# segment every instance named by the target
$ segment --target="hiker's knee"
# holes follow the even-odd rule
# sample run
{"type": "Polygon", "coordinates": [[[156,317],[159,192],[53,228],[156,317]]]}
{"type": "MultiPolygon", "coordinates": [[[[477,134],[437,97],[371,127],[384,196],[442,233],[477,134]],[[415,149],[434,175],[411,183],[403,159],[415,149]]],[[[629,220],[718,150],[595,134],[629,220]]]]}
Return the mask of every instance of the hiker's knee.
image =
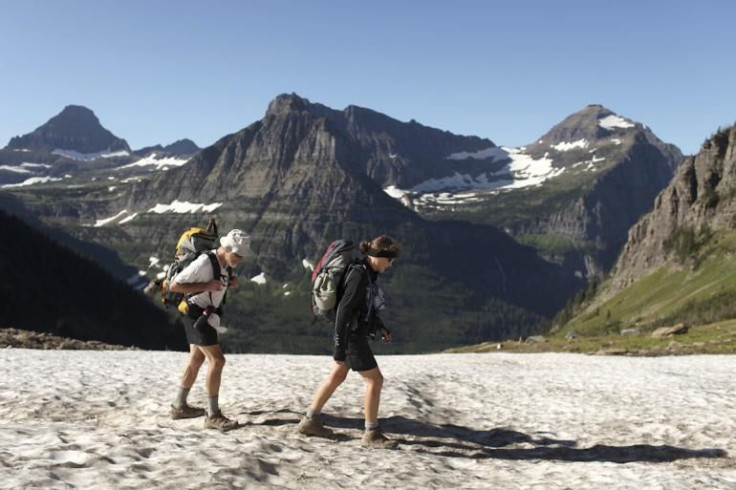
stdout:
{"type": "Polygon", "coordinates": [[[363,377],[368,387],[372,389],[381,389],[383,385],[384,378],[380,372],[378,372],[368,377],[369,376],[363,377]]]}
{"type": "Polygon", "coordinates": [[[200,355],[194,355],[196,354],[191,355],[189,360],[189,364],[191,368],[198,369],[201,367],[205,360],[205,356],[204,355],[200,353],[200,355]]]}
{"type": "Polygon", "coordinates": [[[218,354],[213,356],[211,360],[212,366],[215,370],[216,369],[222,370],[224,367],[226,363],[226,359],[224,355],[222,353],[218,353],[218,354]]]}

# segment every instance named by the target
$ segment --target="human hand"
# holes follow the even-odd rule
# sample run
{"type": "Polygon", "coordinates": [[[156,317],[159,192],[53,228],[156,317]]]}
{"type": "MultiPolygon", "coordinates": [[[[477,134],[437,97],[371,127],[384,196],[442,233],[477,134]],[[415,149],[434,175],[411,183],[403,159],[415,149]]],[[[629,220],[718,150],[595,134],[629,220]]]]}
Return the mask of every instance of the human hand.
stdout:
{"type": "Polygon", "coordinates": [[[381,329],[381,339],[384,344],[389,344],[392,340],[392,333],[389,331],[385,329],[381,329]]]}

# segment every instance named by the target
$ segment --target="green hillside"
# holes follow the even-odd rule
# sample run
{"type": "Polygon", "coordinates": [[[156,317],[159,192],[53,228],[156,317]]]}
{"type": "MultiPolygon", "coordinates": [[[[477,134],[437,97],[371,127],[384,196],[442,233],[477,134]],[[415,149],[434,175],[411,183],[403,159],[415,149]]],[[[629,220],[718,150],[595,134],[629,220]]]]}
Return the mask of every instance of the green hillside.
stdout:
{"type": "Polygon", "coordinates": [[[599,295],[581,312],[564,325],[557,335],[562,336],[571,331],[583,336],[615,334],[626,328],[638,328],[644,332],[650,331],[659,326],[685,323],[690,325],[707,324],[736,317],[736,231],[724,231],[713,234],[708,232],[699,236],[708,239],[699,241],[696,235],[694,239],[672,244],[670,252],[677,257],[675,263],[663,267],[641,278],[625,289],[604,300],[596,299],[606,297],[607,283],[601,286],[599,295]]]}

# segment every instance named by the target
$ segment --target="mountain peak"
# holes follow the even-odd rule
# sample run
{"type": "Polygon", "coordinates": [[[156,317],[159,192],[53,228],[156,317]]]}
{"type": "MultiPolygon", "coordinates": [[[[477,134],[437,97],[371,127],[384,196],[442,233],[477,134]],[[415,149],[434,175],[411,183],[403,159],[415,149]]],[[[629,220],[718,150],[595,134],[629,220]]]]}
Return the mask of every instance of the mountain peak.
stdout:
{"type": "Polygon", "coordinates": [[[570,115],[539,139],[546,146],[554,145],[562,143],[579,141],[584,139],[590,142],[610,137],[615,133],[633,129],[640,130],[644,128],[641,124],[618,115],[613,111],[599,104],[591,104],[570,115]]]}
{"type": "Polygon", "coordinates": [[[96,116],[93,111],[88,108],[84,106],[78,105],[68,105],[54,118],[65,118],[69,117],[76,118],[87,118],[99,124],[99,120],[96,116]]]}
{"type": "Polygon", "coordinates": [[[193,141],[187,138],[185,138],[176,141],[167,146],[162,149],[167,152],[177,154],[194,154],[201,150],[193,141]]]}
{"type": "Polygon", "coordinates": [[[131,151],[126,141],[118,138],[102,126],[99,120],[92,110],[80,105],[68,105],[58,114],[32,132],[22,136],[12,138],[6,148],[11,149],[33,149],[49,151],[60,150],[74,151],[84,154],[90,154],[107,151],[131,151]]]}
{"type": "Polygon", "coordinates": [[[311,104],[309,100],[301,97],[295,93],[289,94],[280,94],[270,102],[267,110],[266,115],[270,115],[279,116],[287,113],[296,111],[299,112],[307,110],[311,104]]]}

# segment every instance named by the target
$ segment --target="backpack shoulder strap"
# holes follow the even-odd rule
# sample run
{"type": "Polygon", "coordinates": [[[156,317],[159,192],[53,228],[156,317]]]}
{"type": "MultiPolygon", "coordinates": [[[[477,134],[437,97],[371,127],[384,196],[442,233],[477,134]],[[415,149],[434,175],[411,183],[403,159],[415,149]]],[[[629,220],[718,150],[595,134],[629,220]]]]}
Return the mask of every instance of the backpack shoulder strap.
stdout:
{"type": "MultiPolygon", "coordinates": [[[[210,250],[205,253],[210,261],[213,269],[213,280],[219,280],[221,277],[221,267],[218,259],[214,250],[210,250]]],[[[209,295],[210,299],[210,303],[213,304],[212,294],[210,291],[209,295]]],[[[225,304],[226,295],[224,295],[221,304],[225,304]]],[[[230,272],[230,268],[228,266],[228,273],[230,272]]]]}
{"type": "Polygon", "coordinates": [[[221,267],[218,259],[214,251],[211,250],[206,252],[206,254],[209,259],[212,266],[214,275],[213,279],[219,279],[221,275],[221,267]]]}

